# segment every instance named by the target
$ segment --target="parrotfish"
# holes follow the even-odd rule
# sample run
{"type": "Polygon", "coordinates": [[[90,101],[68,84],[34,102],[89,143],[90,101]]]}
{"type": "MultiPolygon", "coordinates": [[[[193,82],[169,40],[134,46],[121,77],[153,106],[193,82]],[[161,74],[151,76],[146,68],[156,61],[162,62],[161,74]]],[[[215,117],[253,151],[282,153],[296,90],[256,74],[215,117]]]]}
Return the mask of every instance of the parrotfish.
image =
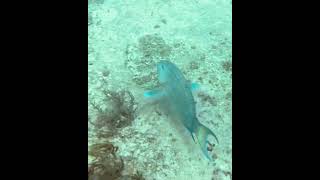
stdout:
{"type": "Polygon", "coordinates": [[[179,120],[190,133],[194,143],[196,138],[204,155],[210,160],[212,160],[208,153],[207,147],[209,143],[208,138],[209,135],[212,135],[219,144],[217,136],[208,128],[201,123],[199,121],[196,116],[196,112],[195,101],[193,96],[192,91],[197,90],[200,86],[196,83],[192,83],[184,77],[183,73],[179,70],[177,66],[171,62],[166,60],[161,60],[157,65],[157,74],[160,85],[158,88],[144,92],[144,97],[148,99],[155,100],[161,103],[163,108],[169,113],[169,115],[175,119],[179,119],[179,120]]]}

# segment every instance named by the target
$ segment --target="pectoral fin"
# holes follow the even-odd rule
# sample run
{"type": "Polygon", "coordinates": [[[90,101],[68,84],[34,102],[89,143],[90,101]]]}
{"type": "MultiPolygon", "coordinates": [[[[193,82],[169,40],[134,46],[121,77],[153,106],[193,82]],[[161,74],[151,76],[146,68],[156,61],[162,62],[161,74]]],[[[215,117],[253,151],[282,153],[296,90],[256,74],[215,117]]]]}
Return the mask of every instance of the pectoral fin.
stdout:
{"type": "Polygon", "coordinates": [[[191,83],[191,90],[194,91],[198,90],[200,87],[201,86],[197,83],[191,83]]]}
{"type": "Polygon", "coordinates": [[[189,80],[187,80],[186,87],[187,88],[188,88],[192,91],[194,92],[195,91],[199,90],[200,86],[198,83],[192,82],[189,80]]]}
{"type": "Polygon", "coordinates": [[[152,100],[157,100],[161,99],[164,95],[164,93],[162,89],[155,89],[153,90],[145,91],[144,94],[145,99],[152,100]]]}

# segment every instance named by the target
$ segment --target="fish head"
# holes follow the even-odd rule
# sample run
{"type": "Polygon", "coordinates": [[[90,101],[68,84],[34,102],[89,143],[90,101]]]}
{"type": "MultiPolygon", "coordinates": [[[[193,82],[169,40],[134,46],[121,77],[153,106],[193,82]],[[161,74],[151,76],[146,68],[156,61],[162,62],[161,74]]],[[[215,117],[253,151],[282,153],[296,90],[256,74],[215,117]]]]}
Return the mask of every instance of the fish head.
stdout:
{"type": "Polygon", "coordinates": [[[157,63],[157,68],[158,78],[160,83],[165,83],[169,81],[172,76],[172,74],[175,68],[176,68],[174,64],[169,61],[163,60],[161,60],[161,61],[157,63]]]}

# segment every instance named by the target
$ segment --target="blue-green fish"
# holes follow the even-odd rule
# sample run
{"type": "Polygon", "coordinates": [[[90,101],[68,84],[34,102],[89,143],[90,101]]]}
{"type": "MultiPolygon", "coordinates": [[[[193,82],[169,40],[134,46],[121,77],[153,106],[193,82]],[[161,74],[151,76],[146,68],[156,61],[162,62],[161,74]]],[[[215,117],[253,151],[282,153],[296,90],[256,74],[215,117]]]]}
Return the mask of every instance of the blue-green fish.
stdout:
{"type": "Polygon", "coordinates": [[[185,78],[180,70],[174,64],[169,61],[160,61],[157,65],[157,69],[158,79],[160,83],[160,87],[156,89],[150,91],[146,91],[143,95],[147,98],[160,100],[159,101],[164,109],[175,119],[179,119],[182,123],[187,129],[190,133],[195,142],[194,135],[196,138],[200,145],[202,151],[209,160],[213,160],[208,154],[207,146],[208,140],[207,141],[208,135],[212,135],[218,143],[218,139],[214,133],[208,128],[199,122],[196,116],[196,111],[194,98],[191,90],[197,89],[198,85],[187,80],[185,78]]]}

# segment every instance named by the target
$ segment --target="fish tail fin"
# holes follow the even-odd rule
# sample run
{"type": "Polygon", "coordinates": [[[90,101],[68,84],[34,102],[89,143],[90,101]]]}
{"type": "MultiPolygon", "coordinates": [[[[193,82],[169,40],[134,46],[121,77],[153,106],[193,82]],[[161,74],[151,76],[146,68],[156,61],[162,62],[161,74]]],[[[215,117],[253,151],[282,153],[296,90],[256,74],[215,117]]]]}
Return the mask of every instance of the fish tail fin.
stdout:
{"type": "Polygon", "coordinates": [[[219,144],[219,142],[217,136],[208,128],[202,124],[200,122],[198,126],[195,130],[195,134],[200,145],[201,149],[204,154],[208,159],[212,160],[212,159],[208,154],[207,146],[208,140],[207,141],[208,135],[212,135],[219,144]]]}

